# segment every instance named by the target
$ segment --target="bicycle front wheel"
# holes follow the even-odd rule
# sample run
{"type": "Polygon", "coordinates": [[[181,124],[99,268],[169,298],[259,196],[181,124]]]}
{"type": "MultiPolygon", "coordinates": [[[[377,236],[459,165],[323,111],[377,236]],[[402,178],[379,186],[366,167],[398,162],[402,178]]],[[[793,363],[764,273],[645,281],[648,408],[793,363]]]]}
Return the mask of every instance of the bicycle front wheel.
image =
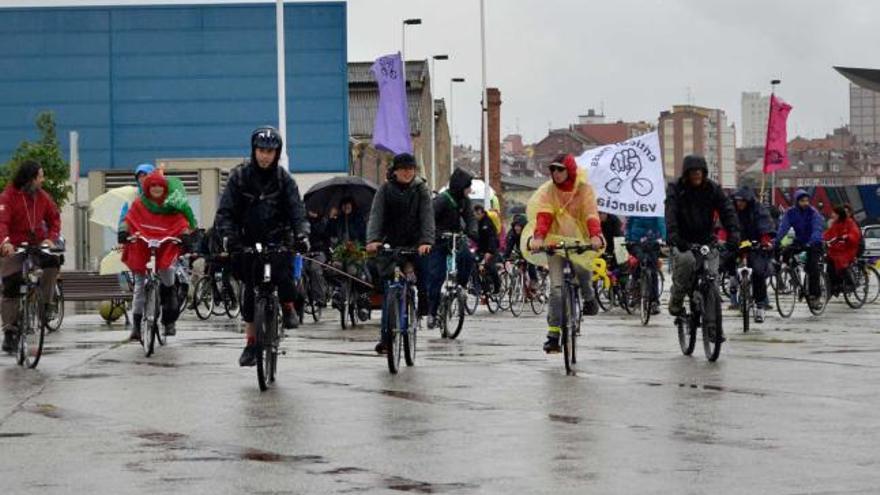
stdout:
{"type": "Polygon", "coordinates": [[[212,280],[208,275],[199,279],[194,292],[194,304],[197,317],[201,320],[205,320],[209,318],[213,312],[214,306],[212,280]]]}
{"type": "Polygon", "coordinates": [[[533,313],[536,315],[542,314],[549,298],[547,275],[541,274],[532,292],[530,300],[530,305],[533,313]]]}
{"type": "Polygon", "coordinates": [[[708,361],[713,362],[718,359],[723,341],[722,312],[722,302],[720,294],[717,287],[711,286],[703,296],[703,306],[701,311],[702,321],[702,329],[704,349],[705,354],[708,361]]]}
{"type": "Polygon", "coordinates": [[[19,356],[19,364],[32,369],[38,365],[42,354],[44,342],[45,331],[45,327],[42,322],[42,303],[37,290],[33,290],[27,297],[23,305],[23,310],[20,321],[19,356]]]}
{"type": "MultiPolygon", "coordinates": [[[[482,297],[480,284],[478,275],[473,274],[468,283],[466,290],[466,311],[468,315],[474,315],[482,297]]],[[[476,272],[476,267],[473,271],[476,272]]]]}
{"type": "Polygon", "coordinates": [[[865,265],[865,269],[867,270],[867,284],[869,288],[866,300],[866,303],[871,304],[875,303],[880,297],[880,271],[874,265],[865,265]]]}
{"type": "Polygon", "coordinates": [[[639,311],[641,324],[644,326],[648,325],[651,314],[651,304],[652,300],[651,293],[651,277],[647,269],[643,269],[640,276],[639,287],[639,311]]]}
{"type": "Polygon", "coordinates": [[[224,289],[226,291],[223,300],[225,311],[228,317],[234,319],[240,314],[240,308],[241,300],[240,296],[241,292],[240,283],[235,280],[229,280],[229,286],[224,289]]]}
{"type": "Polygon", "coordinates": [[[611,310],[612,304],[610,292],[610,288],[606,286],[603,278],[600,278],[593,282],[595,297],[599,305],[603,312],[607,312],[611,310]]]}
{"type": "Polygon", "coordinates": [[[158,283],[152,279],[145,284],[144,289],[145,304],[142,325],[141,338],[141,342],[145,356],[149,357],[154,353],[156,338],[159,332],[159,326],[160,308],[158,283]]]}
{"type": "Polygon", "coordinates": [[[416,349],[418,329],[420,322],[417,313],[415,302],[415,289],[410,287],[407,299],[407,331],[403,335],[404,359],[407,366],[414,366],[416,355],[416,349]]]}
{"type": "Polygon", "coordinates": [[[275,367],[277,363],[277,358],[274,339],[277,334],[277,310],[269,299],[261,298],[256,305],[256,310],[254,314],[254,323],[257,349],[256,368],[259,387],[261,391],[267,390],[270,383],[274,382],[275,376],[275,367]]]}
{"type": "Polygon", "coordinates": [[[740,282],[739,290],[740,304],[740,310],[742,318],[743,328],[743,333],[747,333],[749,331],[751,310],[752,305],[750,292],[751,288],[751,284],[749,280],[744,277],[740,282]]]}
{"type": "Polygon", "coordinates": [[[513,316],[518,317],[523,313],[526,302],[525,296],[524,277],[519,274],[511,279],[509,293],[508,291],[509,299],[509,307],[513,316]]]}
{"type": "Polygon", "coordinates": [[[695,348],[696,338],[696,327],[692,315],[688,313],[682,316],[676,317],[675,321],[681,350],[684,355],[691,356],[695,348]]]}
{"type": "Polygon", "coordinates": [[[799,281],[796,270],[792,268],[785,268],[778,271],[774,276],[775,281],[774,286],[774,291],[777,310],[781,317],[786,318],[791,316],[798,298],[799,288],[799,281]]]}
{"type": "Polygon", "coordinates": [[[567,374],[573,374],[576,361],[576,346],[577,332],[575,327],[577,320],[575,298],[571,288],[567,287],[563,298],[564,304],[563,311],[564,319],[560,336],[564,359],[565,368],[567,374]]]}
{"type": "Polygon", "coordinates": [[[382,334],[382,339],[386,347],[386,355],[389,372],[396,375],[399,369],[402,350],[402,339],[399,334],[400,317],[399,316],[399,308],[400,302],[397,288],[386,291],[383,301],[382,334]]]}

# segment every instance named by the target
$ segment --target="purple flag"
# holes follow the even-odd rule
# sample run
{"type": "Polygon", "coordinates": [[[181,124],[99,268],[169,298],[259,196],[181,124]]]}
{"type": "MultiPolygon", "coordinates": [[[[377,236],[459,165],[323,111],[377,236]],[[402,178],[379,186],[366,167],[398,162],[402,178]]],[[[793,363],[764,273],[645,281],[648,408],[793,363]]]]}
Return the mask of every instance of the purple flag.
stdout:
{"type": "Polygon", "coordinates": [[[405,78],[402,74],[402,64],[401,57],[399,53],[381,57],[374,62],[371,71],[378,82],[379,94],[379,101],[373,131],[372,143],[376,148],[388,151],[396,154],[405,152],[412,153],[412,144],[409,124],[405,82],[405,78]]]}

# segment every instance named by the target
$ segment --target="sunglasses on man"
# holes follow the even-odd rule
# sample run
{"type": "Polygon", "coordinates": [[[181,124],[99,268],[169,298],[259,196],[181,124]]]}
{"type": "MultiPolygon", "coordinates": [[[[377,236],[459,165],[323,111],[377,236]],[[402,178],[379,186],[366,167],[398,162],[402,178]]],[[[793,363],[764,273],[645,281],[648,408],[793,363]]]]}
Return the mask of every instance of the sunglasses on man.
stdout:
{"type": "Polygon", "coordinates": [[[567,170],[565,169],[567,168],[563,165],[559,164],[551,164],[548,169],[552,172],[559,172],[567,170]]]}

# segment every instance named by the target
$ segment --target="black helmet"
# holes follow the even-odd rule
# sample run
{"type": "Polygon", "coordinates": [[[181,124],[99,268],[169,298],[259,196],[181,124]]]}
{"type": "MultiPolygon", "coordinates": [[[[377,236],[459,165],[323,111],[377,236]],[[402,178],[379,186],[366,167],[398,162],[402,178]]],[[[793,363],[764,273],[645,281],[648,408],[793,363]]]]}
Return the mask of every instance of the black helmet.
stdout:
{"type": "Polygon", "coordinates": [[[251,145],[252,149],[260,148],[263,149],[274,149],[279,150],[282,148],[283,142],[281,135],[275,127],[269,126],[263,126],[254,130],[251,137],[251,145]]]}

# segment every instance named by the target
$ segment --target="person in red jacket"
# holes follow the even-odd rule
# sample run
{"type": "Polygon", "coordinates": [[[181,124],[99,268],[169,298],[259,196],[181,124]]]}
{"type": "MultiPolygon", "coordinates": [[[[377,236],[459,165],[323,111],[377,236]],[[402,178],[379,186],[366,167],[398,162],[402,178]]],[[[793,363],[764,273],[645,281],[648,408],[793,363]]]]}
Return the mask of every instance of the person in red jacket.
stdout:
{"type": "Polygon", "coordinates": [[[837,293],[840,289],[841,282],[848,284],[854,283],[846,274],[845,270],[856,260],[858,252],[861,235],[860,229],[853,219],[848,215],[846,210],[843,206],[835,207],[832,213],[832,223],[824,233],[823,238],[828,244],[827,257],[829,261],[827,269],[832,293],[837,293]]]}
{"type": "MultiPolygon", "coordinates": [[[[20,165],[13,179],[0,196],[0,272],[3,288],[0,310],[4,334],[2,350],[9,353],[13,352],[17,345],[18,332],[17,325],[20,288],[23,281],[21,273],[24,255],[15,255],[15,247],[23,243],[38,244],[54,247],[59,237],[61,225],[59,210],[52,198],[42,187],[44,180],[44,172],[42,166],[34,161],[26,161],[20,165]]],[[[40,285],[45,302],[50,304],[54,295],[54,286],[59,272],[59,260],[52,256],[41,257],[36,262],[44,269],[40,285]]]]}
{"type": "MultiPolygon", "coordinates": [[[[185,214],[179,209],[161,210],[169,200],[169,185],[161,170],[156,170],[143,179],[141,195],[132,203],[124,219],[124,231],[134,236],[139,235],[152,240],[160,240],[167,237],[179,238],[190,231],[190,222],[185,214]],[[147,206],[146,201],[155,206],[147,206]]],[[[181,252],[180,244],[165,242],[158,248],[156,262],[156,269],[161,280],[160,289],[160,297],[162,309],[162,322],[166,335],[171,336],[176,334],[175,323],[179,314],[176,297],[174,292],[175,276],[174,264],[181,252]]],[[[137,279],[146,276],[146,267],[151,255],[148,245],[141,238],[125,244],[122,259],[137,279]]],[[[133,300],[133,314],[143,316],[145,301],[142,291],[140,297],[133,300]]],[[[132,331],[131,340],[140,340],[140,323],[138,320],[132,331]]]]}

